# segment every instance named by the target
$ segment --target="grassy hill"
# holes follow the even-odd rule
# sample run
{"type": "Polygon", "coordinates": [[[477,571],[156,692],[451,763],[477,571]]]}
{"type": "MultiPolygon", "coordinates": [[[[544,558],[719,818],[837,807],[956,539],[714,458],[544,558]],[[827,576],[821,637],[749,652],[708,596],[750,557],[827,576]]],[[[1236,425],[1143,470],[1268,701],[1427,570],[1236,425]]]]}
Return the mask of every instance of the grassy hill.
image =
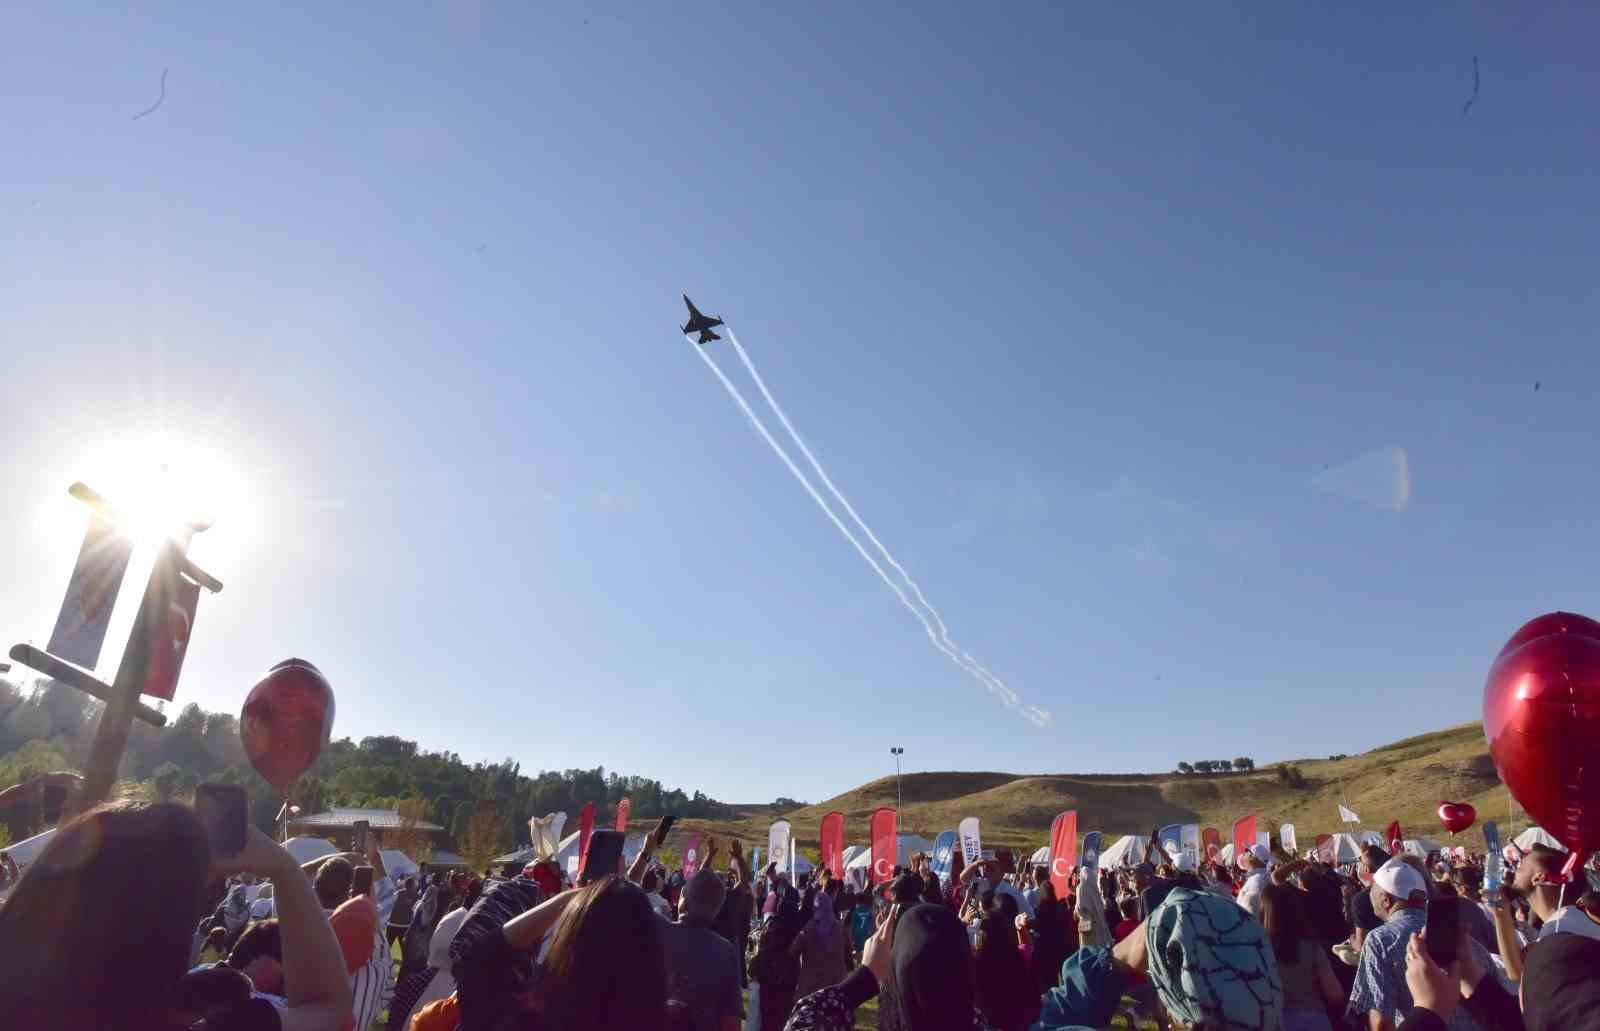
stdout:
{"type": "MultiPolygon", "coordinates": [[[[901,828],[932,838],[970,814],[980,817],[985,845],[1035,848],[1046,843],[1051,820],[1062,810],[1077,808],[1079,831],[1102,830],[1108,843],[1127,833],[1148,834],[1152,827],[1173,823],[1197,823],[1222,829],[1225,838],[1234,819],[1255,812],[1263,829],[1293,822],[1303,844],[1319,833],[1340,830],[1337,806],[1342,799],[1363,818],[1364,829],[1379,829],[1397,817],[1408,832],[1444,839],[1435,811],[1440,800],[1467,802],[1477,807],[1480,820],[1499,820],[1503,833],[1526,826],[1526,815],[1518,808],[1514,826],[1508,823],[1510,797],[1495,772],[1479,722],[1406,739],[1340,760],[1317,759],[1289,760],[1305,779],[1303,787],[1291,787],[1279,777],[1279,763],[1252,772],[1221,775],[1059,774],[1025,776],[992,772],[930,772],[904,776],[901,828]]],[[[865,843],[869,813],[879,806],[895,804],[895,779],[887,776],[815,805],[784,811],[768,806],[741,807],[736,821],[683,821],[683,831],[735,835],[747,843],[763,843],[772,819],[788,818],[802,847],[815,848],[821,816],[836,808],[846,815],[846,843],[865,843]]],[[[1482,846],[1475,828],[1461,840],[1482,846]]]]}

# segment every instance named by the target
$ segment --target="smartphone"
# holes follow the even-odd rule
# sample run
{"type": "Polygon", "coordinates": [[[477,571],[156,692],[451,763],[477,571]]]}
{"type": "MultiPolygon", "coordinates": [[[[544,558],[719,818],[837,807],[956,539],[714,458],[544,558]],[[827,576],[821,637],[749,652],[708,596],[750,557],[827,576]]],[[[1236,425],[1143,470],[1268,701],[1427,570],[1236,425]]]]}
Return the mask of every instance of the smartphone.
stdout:
{"type": "Polygon", "coordinates": [[[664,841],[672,826],[676,820],[676,814],[667,814],[662,818],[659,835],[659,840],[664,841]]]}
{"type": "Polygon", "coordinates": [[[236,855],[245,848],[248,825],[248,797],[244,788],[236,785],[213,783],[205,783],[196,787],[194,809],[205,828],[211,851],[215,856],[223,857],[236,855]]]}
{"type": "Polygon", "coordinates": [[[624,833],[613,830],[597,830],[592,833],[579,882],[584,885],[619,872],[623,851],[624,833]]]}
{"type": "Polygon", "coordinates": [[[1460,914],[1460,899],[1453,897],[1443,897],[1429,901],[1427,909],[1425,939],[1430,957],[1442,968],[1457,959],[1457,937],[1460,914]]]}
{"type": "Polygon", "coordinates": [[[375,871],[373,866],[359,866],[354,868],[351,890],[352,897],[358,897],[369,893],[372,889],[375,871]]]}
{"type": "Polygon", "coordinates": [[[353,840],[352,851],[365,854],[368,848],[368,840],[370,832],[370,822],[366,820],[358,820],[353,823],[353,840]]]}

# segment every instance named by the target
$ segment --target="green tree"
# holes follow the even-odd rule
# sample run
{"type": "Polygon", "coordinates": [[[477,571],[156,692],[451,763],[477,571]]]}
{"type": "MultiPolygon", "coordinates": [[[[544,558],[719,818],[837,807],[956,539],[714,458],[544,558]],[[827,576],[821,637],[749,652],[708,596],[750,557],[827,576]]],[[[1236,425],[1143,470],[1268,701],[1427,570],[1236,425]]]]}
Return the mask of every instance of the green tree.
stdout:
{"type": "Polygon", "coordinates": [[[169,761],[164,762],[154,770],[151,779],[151,793],[156,802],[168,802],[173,799],[179,788],[184,772],[175,764],[169,761]]]}

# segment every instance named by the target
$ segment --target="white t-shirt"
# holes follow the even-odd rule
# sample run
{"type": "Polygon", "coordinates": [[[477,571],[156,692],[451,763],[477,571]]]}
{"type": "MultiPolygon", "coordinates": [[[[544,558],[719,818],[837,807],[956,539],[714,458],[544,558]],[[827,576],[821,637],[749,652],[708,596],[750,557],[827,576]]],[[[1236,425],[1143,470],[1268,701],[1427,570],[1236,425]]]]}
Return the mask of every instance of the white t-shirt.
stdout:
{"type": "Polygon", "coordinates": [[[1261,896],[1269,881],[1269,876],[1266,870],[1257,870],[1249,874],[1236,899],[1238,905],[1255,916],[1259,916],[1261,896]]]}
{"type": "Polygon", "coordinates": [[[1600,940],[1600,925],[1577,906],[1568,906],[1557,910],[1543,926],[1540,932],[1540,940],[1561,933],[1576,934],[1593,939],[1600,940]]]}

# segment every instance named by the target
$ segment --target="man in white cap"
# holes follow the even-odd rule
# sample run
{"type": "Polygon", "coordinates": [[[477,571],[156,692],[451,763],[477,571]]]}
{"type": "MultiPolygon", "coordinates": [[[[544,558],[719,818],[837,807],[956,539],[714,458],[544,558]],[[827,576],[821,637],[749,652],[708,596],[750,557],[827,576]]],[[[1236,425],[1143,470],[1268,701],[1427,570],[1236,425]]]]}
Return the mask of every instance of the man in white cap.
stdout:
{"type": "Polygon", "coordinates": [[[1271,857],[1270,853],[1266,846],[1258,843],[1240,855],[1239,864],[1246,872],[1246,878],[1238,893],[1236,900],[1237,904],[1259,919],[1262,893],[1269,883],[1268,867],[1271,857]]]}
{"type": "MultiPolygon", "coordinates": [[[[1396,856],[1383,864],[1373,875],[1370,892],[1374,911],[1385,923],[1365,936],[1348,1007],[1350,1018],[1374,1031],[1392,1031],[1407,1019],[1416,1005],[1406,982],[1407,946],[1411,938],[1425,929],[1429,888],[1426,876],[1417,867],[1396,856]]],[[[1447,1026],[1458,1031],[1475,1031],[1479,1026],[1464,1008],[1457,1008],[1447,1026]]],[[[1486,950],[1468,935],[1457,940],[1472,950],[1479,969],[1493,969],[1486,950]]]]}

